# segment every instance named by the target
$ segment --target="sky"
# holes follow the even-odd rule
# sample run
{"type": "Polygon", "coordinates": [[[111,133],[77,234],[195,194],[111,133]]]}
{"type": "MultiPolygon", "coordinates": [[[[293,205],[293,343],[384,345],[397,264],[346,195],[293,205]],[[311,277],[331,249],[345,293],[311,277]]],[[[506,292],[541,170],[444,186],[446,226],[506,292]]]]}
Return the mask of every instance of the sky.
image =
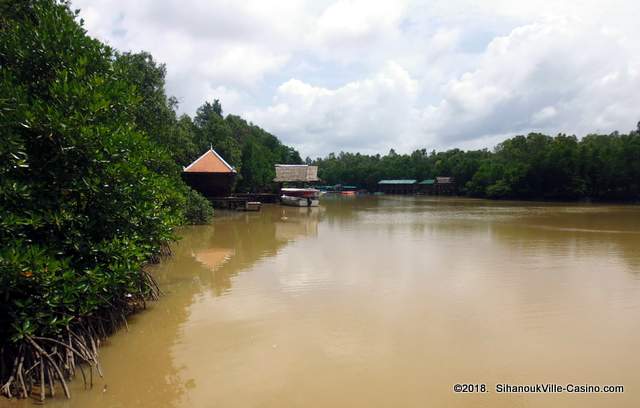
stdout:
{"type": "Polygon", "coordinates": [[[220,99],[225,113],[237,114],[279,137],[283,142],[297,148],[303,157],[315,157],[342,151],[384,154],[392,148],[401,153],[418,149],[491,148],[505,138],[533,131],[574,134],[580,137],[590,133],[629,132],[640,120],[640,2],[636,0],[481,0],[382,1],[370,0],[73,0],[89,34],[122,51],[147,51],[167,67],[167,92],[178,98],[180,113],[192,114],[206,101],[220,99]]]}

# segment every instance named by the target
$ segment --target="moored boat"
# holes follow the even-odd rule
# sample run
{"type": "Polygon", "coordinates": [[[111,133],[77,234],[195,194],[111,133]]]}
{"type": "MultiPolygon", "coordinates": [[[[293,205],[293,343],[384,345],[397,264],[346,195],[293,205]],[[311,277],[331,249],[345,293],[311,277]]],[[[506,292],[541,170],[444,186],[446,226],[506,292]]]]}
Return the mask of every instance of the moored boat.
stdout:
{"type": "Polygon", "coordinates": [[[281,198],[281,203],[284,205],[300,207],[317,207],[319,204],[319,200],[310,198],[298,197],[294,197],[283,195],[281,198]]]}
{"type": "Polygon", "coordinates": [[[281,203],[285,205],[301,207],[317,207],[319,203],[320,190],[308,188],[283,188],[281,191],[281,203]]]}

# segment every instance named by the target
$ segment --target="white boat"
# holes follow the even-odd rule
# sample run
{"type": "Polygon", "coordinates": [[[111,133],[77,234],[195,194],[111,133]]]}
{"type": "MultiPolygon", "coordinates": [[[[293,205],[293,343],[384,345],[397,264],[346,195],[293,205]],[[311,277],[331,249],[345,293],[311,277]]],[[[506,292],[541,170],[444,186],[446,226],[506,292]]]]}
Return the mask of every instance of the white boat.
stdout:
{"type": "Polygon", "coordinates": [[[283,188],[281,191],[281,204],[286,205],[300,207],[317,207],[319,204],[320,191],[316,189],[304,188],[283,188]]]}
{"type": "Polygon", "coordinates": [[[303,207],[317,207],[319,204],[319,200],[317,199],[301,197],[295,197],[283,195],[281,197],[281,204],[290,206],[303,207]]]}

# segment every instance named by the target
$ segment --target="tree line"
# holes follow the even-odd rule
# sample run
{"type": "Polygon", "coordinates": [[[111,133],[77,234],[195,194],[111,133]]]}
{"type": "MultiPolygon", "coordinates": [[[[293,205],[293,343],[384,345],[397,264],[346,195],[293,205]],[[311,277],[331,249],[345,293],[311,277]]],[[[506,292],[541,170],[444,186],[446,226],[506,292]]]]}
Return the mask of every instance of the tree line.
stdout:
{"type": "Polygon", "coordinates": [[[326,157],[313,160],[307,158],[307,162],[319,166],[319,177],[328,184],[352,184],[375,192],[380,179],[432,179],[438,176],[451,176],[455,178],[459,194],[481,198],[514,199],[575,200],[583,199],[640,201],[640,122],[638,128],[626,134],[613,133],[607,135],[591,134],[579,139],[575,136],[560,134],[554,137],[538,133],[515,136],[504,141],[491,151],[487,149],[466,151],[455,149],[439,152],[420,149],[408,154],[397,154],[393,149],[386,155],[366,155],[355,153],[330,154],[326,157]]]}
{"type": "Polygon", "coordinates": [[[163,147],[176,163],[183,167],[189,164],[207,150],[212,147],[231,165],[238,171],[237,190],[248,192],[260,191],[271,184],[275,174],[275,163],[296,164],[302,163],[302,159],[296,150],[281,143],[277,137],[236,115],[224,115],[221,103],[218,99],[211,102],[206,102],[198,108],[193,118],[186,114],[178,116],[177,111],[178,101],[173,97],[167,97],[165,90],[166,68],[164,64],[158,64],[148,52],[119,54],[115,63],[136,83],[141,100],[133,113],[137,126],[157,144],[163,147]]]}
{"type": "Polygon", "coordinates": [[[99,370],[96,345],[126,321],[126,316],[144,307],[160,291],[144,266],[169,253],[168,244],[176,238],[176,227],[185,223],[206,223],[213,213],[209,202],[181,181],[181,168],[212,146],[239,170],[238,189],[251,190],[272,181],[274,162],[301,163],[299,154],[265,131],[235,115],[224,116],[219,101],[203,104],[193,118],[177,114],[177,99],[165,95],[165,65],[157,64],[149,53],[122,53],[87,35],[77,14],[65,0],[16,0],[0,3],[0,395],[43,398],[57,390],[69,396],[68,380],[78,371],[99,370]]]}

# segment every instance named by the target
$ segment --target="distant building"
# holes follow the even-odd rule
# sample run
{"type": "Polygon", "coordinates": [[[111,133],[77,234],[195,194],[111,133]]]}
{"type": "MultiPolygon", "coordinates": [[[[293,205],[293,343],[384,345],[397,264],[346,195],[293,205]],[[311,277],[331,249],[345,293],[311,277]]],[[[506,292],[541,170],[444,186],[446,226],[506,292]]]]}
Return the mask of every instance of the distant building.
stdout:
{"type": "Polygon", "coordinates": [[[422,181],[418,183],[418,193],[428,195],[434,194],[435,190],[435,179],[428,179],[422,181]]]}
{"type": "Polygon", "coordinates": [[[436,177],[435,188],[435,194],[442,195],[452,195],[456,193],[456,186],[455,181],[453,177],[436,177]]]}
{"type": "Polygon", "coordinates": [[[382,180],[378,182],[378,190],[386,194],[415,194],[417,190],[417,181],[413,179],[398,179],[396,180],[382,180]]]}
{"type": "Polygon", "coordinates": [[[224,197],[230,195],[234,184],[237,173],[235,169],[224,160],[216,151],[211,148],[188,166],[184,168],[182,174],[183,178],[188,185],[206,197],[224,197]]]}
{"type": "Polygon", "coordinates": [[[276,176],[273,182],[282,183],[311,183],[319,181],[317,174],[318,170],[318,166],[281,164],[276,164],[275,166],[276,176]]]}
{"type": "Polygon", "coordinates": [[[349,185],[338,184],[334,185],[319,185],[314,188],[316,188],[322,191],[329,192],[349,192],[347,191],[356,192],[360,189],[358,187],[354,185],[349,185]]]}

